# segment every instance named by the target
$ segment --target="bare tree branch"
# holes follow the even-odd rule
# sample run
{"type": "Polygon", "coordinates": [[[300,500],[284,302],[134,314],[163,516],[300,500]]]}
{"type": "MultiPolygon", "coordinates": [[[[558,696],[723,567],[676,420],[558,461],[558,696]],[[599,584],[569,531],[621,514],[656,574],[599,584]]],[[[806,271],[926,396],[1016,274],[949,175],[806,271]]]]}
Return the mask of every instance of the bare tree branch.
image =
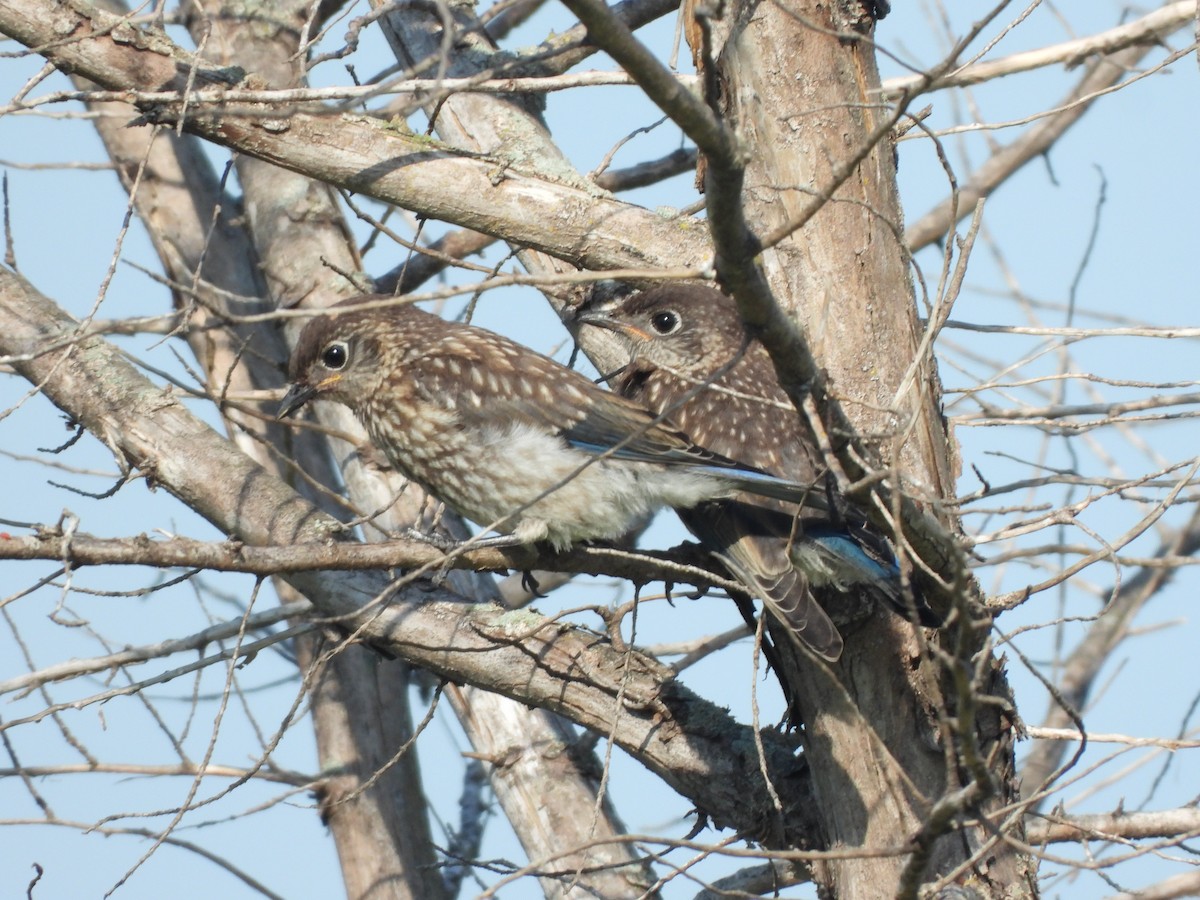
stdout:
{"type": "Polygon", "coordinates": [[[1038,817],[1029,825],[1028,838],[1033,843],[1048,843],[1123,839],[1164,838],[1184,840],[1200,835],[1200,810],[1190,807],[1159,811],[1067,816],[1049,815],[1038,817]]]}
{"type": "MultiPolygon", "coordinates": [[[[451,679],[474,684],[558,713],[586,728],[612,734],[613,740],[721,825],[731,825],[751,834],[768,834],[771,808],[746,729],[675,682],[673,671],[639,655],[616,652],[604,641],[527,614],[464,604],[447,591],[423,584],[397,592],[386,580],[368,573],[316,573],[296,573],[287,579],[312,600],[318,614],[340,623],[411,663],[451,679]],[[622,708],[612,705],[619,694],[626,699],[622,708]]],[[[15,367],[131,464],[155,474],[155,481],[228,532],[249,543],[325,541],[339,536],[341,525],[321,514],[240,454],[135,371],[121,355],[92,336],[71,349],[41,353],[40,346],[57,344],[79,327],[11,273],[0,268],[0,353],[33,357],[15,367]]],[[[787,738],[773,734],[762,736],[773,783],[803,793],[804,777],[787,738]]],[[[810,826],[803,806],[788,812],[784,840],[798,841],[810,826]]]]}
{"type": "MultiPolygon", "coordinates": [[[[929,86],[929,90],[965,87],[1048,66],[1061,65],[1071,69],[1091,56],[1108,55],[1135,45],[1158,46],[1170,35],[1195,18],[1197,8],[1195,0],[1178,0],[1150,12],[1138,19],[1099,33],[1035,50],[1018,53],[992,61],[972,64],[948,72],[929,86]]],[[[890,97],[922,86],[922,75],[890,79],[883,83],[883,94],[890,97]]]]}
{"type": "MultiPolygon", "coordinates": [[[[753,0],[684,4],[679,19],[700,76],[678,74],[660,22],[676,0],[582,1],[580,25],[560,6],[517,0],[482,5],[372,0],[368,13],[317,0],[170,4],[134,17],[113,6],[0,0],[0,32],[18,35],[0,69],[16,76],[0,114],[17,136],[3,193],[6,267],[0,267],[0,418],[11,503],[0,521],[0,559],[28,561],[0,601],[5,653],[0,751],[18,802],[5,824],[82,828],[60,812],[98,808],[100,835],[116,817],[148,816],[124,879],[152,854],[186,848],[266,897],[273,856],[238,869],[250,846],[221,857],[178,840],[178,827],[220,827],[269,812],[328,824],[349,897],[419,898],[532,889],[554,899],[771,891],[807,880],[842,900],[973,891],[982,898],[1133,891],[1166,898],[1194,892],[1196,718],[1200,699],[1171,667],[1196,630],[1185,604],[1196,575],[1196,390],[1186,351],[1200,330],[1177,324],[1183,202],[1146,206],[1167,184],[1166,166],[1114,167],[1129,140],[1155,140],[1153,157],[1186,169],[1184,116],[1149,116],[1128,135],[1086,148],[1056,139],[1085,108],[1119,131],[1121,101],[1189,97],[1173,32],[1200,17],[1195,1],[1164,0],[1103,31],[1079,10],[1000,0],[979,10],[903,8],[876,30],[870,0],[753,0]],[[772,415],[798,415],[838,490],[893,538],[905,593],[950,611],[944,628],[923,630],[864,596],[824,605],[847,641],[842,659],[826,667],[806,658],[770,623],[748,642],[727,599],[683,605],[674,587],[737,589],[690,543],[660,554],[586,546],[565,554],[471,549],[468,528],[375,458],[347,410],[325,403],[301,429],[272,419],[293,337],[316,310],[370,286],[377,268],[390,304],[417,301],[502,318],[500,291],[534,287],[563,315],[596,278],[719,281],[773,357],[794,402],[770,404],[772,415]],[[985,194],[1053,148],[1055,204],[1030,193],[1018,225],[977,203],[969,231],[954,222],[970,206],[947,155],[946,138],[994,153],[967,187],[985,194]],[[927,207],[926,162],[950,185],[937,262],[911,257],[898,198],[927,207]],[[618,749],[649,768],[669,820],[653,834],[628,833],[609,800],[629,795],[618,749]],[[705,205],[684,178],[654,187],[654,212],[605,193],[688,170],[697,159],[707,175],[705,205]],[[1085,211],[1076,167],[1092,159],[1123,179],[1085,211]],[[631,136],[667,123],[642,142],[662,158],[611,173],[606,168],[631,136]],[[70,319],[30,286],[59,264],[71,288],[55,288],[86,320],[70,319]],[[537,6],[518,41],[552,23],[540,45],[499,47],[495,35],[537,6]],[[483,824],[515,832],[527,859],[495,859],[483,824]],[[1007,658],[1022,707],[1051,698],[1041,725],[1025,729],[1004,678],[1007,658]],[[972,84],[1004,88],[1005,116],[986,118],[972,84]],[[435,780],[456,781],[471,766],[462,821],[435,780]],[[1140,220],[1172,224],[1123,260],[1140,220]],[[951,127],[908,108],[931,91],[951,127]],[[580,71],[579,62],[609,49],[617,71],[580,71]],[[88,132],[94,127],[111,162],[86,162],[88,132]],[[911,74],[880,84],[875,61],[888,58],[911,74]],[[523,607],[563,585],[550,616],[523,607]],[[689,839],[663,837],[682,814],[695,816],[689,839]],[[145,803],[121,791],[127,776],[146,778],[145,803]],[[311,750],[310,721],[320,766],[276,761],[311,750]],[[136,216],[160,263],[146,265],[136,216]],[[1000,128],[1024,130],[1006,149],[993,137],[1000,128]],[[937,367],[954,381],[944,409],[937,367]],[[195,54],[170,39],[187,27],[195,54]]],[[[580,347],[604,374],[631,362],[625,349],[585,335],[580,347]]],[[[545,346],[534,320],[501,324],[512,337],[545,346]]],[[[27,893],[56,889],[54,865],[37,866],[27,893]]],[[[287,879],[326,865],[289,857],[287,879]]],[[[1166,190],[1189,200],[1195,185],[1177,177],[1166,190]]]]}
{"type": "MultiPolygon", "coordinates": [[[[361,115],[316,116],[264,106],[250,118],[185,113],[178,103],[144,109],[147,119],[173,124],[183,114],[187,131],[286,169],[429,216],[489,234],[497,234],[593,270],[704,265],[709,254],[703,225],[685,219],[667,220],[656,213],[603,197],[596,191],[567,186],[505,159],[479,159],[361,115]]],[[[62,7],[52,23],[38,0],[5,0],[0,5],[0,30],[29,46],[42,47],[54,62],[115,90],[182,90],[190,83],[186,73],[194,72],[196,86],[233,87],[229,71],[194,59],[161,36],[143,38],[120,18],[96,10],[89,16],[62,7]],[[72,41],[62,42],[62,33],[78,32],[72,41]]]]}
{"type": "Polygon", "coordinates": [[[987,196],[1029,161],[1047,152],[1064,132],[1079,120],[1102,92],[1121,82],[1129,72],[1150,50],[1147,46],[1135,45],[1088,63],[1085,73],[1074,90],[1057,105],[1061,111],[1038,123],[1015,142],[999,150],[973,172],[970,178],[960,186],[955,196],[946,200],[912,224],[905,233],[905,242],[914,251],[943,238],[952,224],[968,214],[978,200],[987,196]]]}
{"type": "Polygon", "coordinates": [[[176,536],[157,540],[146,536],[106,539],[76,531],[68,536],[47,527],[34,537],[0,537],[0,559],[59,561],[71,566],[132,565],[250,573],[264,576],[318,570],[418,569],[424,572],[457,569],[485,572],[538,567],[548,570],[628,578],[637,581],[668,581],[737,591],[738,583],[698,565],[681,554],[581,547],[562,553],[538,553],[534,547],[472,549],[469,541],[460,546],[441,549],[435,544],[415,539],[369,543],[333,542],[313,545],[255,546],[236,541],[206,542],[176,536]]]}
{"type": "Polygon", "coordinates": [[[1195,896],[1200,889],[1200,872],[1193,871],[1183,873],[1164,880],[1156,884],[1139,890],[1135,893],[1120,892],[1109,896],[1109,900],[1157,900],[1175,900],[1173,898],[1195,896]]]}
{"type": "MultiPolygon", "coordinates": [[[[1108,591],[1111,598],[1103,614],[1091,624],[1086,635],[1070,653],[1057,680],[1062,701],[1053,701],[1041,723],[1043,728],[1063,728],[1071,720],[1075,711],[1082,709],[1112,651],[1127,635],[1131,618],[1173,577],[1175,570],[1147,567],[1108,591]]],[[[1065,746],[1054,742],[1046,742],[1035,746],[1025,761],[1023,789],[1030,794],[1041,789],[1052,773],[1060,764],[1066,752],[1065,746]]],[[[1158,550],[1162,555],[1191,555],[1200,551],[1200,510],[1196,510],[1184,529],[1173,534],[1158,550]]]]}
{"type": "Polygon", "coordinates": [[[91,659],[74,659],[0,682],[0,694],[29,690],[47,683],[67,680],[81,675],[105,672],[182,652],[201,650],[213,643],[234,637],[243,632],[250,633],[290,618],[303,616],[311,611],[311,605],[306,602],[298,602],[255,613],[227,622],[214,625],[186,637],[170,639],[153,645],[127,648],[105,656],[91,659]]]}

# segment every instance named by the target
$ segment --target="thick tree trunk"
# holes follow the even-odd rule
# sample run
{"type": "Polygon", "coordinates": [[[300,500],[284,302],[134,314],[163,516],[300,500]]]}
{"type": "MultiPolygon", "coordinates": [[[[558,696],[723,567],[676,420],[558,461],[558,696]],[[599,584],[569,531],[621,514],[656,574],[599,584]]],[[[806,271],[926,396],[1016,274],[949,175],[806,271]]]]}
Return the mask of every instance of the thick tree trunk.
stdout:
{"type": "MultiPolygon", "coordinates": [[[[1014,800],[1012,722],[989,706],[973,727],[953,729],[953,715],[974,719],[976,703],[955,695],[953,673],[957,666],[978,665],[973,691],[1009,698],[999,664],[984,651],[983,662],[974,659],[987,628],[942,639],[950,656],[939,658],[905,620],[879,608],[866,621],[846,626],[846,655],[832,668],[807,659],[785,665],[804,733],[826,849],[863,848],[863,857],[828,861],[815,869],[817,878],[839,899],[889,897],[946,876],[993,895],[1034,896],[1031,864],[1002,842],[981,853],[990,840],[990,827],[971,827],[949,837],[961,818],[998,810],[1014,800]],[[870,851],[897,846],[918,837],[919,853],[875,856],[870,851]],[[985,778],[966,763],[974,754],[989,761],[985,778]]],[[[940,414],[940,391],[931,357],[916,362],[921,337],[904,250],[892,142],[883,139],[805,227],[760,254],[763,269],[777,299],[800,325],[821,366],[829,373],[832,395],[892,469],[887,477],[940,518],[939,501],[954,495],[953,449],[940,414]]],[[[711,98],[750,152],[743,194],[747,220],[760,239],[799,219],[832,180],[839,164],[866,145],[890,112],[879,104],[873,49],[837,18],[839,5],[807,0],[784,5],[747,1],[730,8],[714,33],[726,38],[716,64],[718,95],[711,98]]]]}

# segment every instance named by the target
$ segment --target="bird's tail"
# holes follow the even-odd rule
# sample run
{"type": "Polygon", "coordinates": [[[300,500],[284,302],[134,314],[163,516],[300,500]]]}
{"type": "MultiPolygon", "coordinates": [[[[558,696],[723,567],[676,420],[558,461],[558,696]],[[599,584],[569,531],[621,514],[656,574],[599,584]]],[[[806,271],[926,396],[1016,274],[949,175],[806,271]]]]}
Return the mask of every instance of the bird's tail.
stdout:
{"type": "Polygon", "coordinates": [[[829,661],[836,661],[842,654],[844,642],[834,623],[810,592],[807,574],[793,563],[788,551],[792,517],[784,513],[741,501],[723,501],[692,510],[680,510],[679,514],[687,526],[745,588],[747,593],[763,602],[773,617],[785,627],[793,641],[829,661]]]}
{"type": "Polygon", "coordinates": [[[747,589],[749,593],[761,600],[774,618],[784,626],[792,639],[830,662],[837,662],[845,648],[843,639],[833,622],[810,593],[804,573],[788,563],[770,572],[760,565],[751,566],[731,555],[714,554],[747,589]]]}

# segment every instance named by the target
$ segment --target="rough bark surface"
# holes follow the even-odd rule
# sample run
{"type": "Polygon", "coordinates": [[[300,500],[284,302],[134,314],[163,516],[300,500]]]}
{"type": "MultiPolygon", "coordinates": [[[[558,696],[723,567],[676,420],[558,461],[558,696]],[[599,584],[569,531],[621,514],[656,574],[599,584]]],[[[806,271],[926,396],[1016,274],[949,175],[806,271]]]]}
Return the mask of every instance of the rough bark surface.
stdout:
{"type": "MultiPolygon", "coordinates": [[[[986,828],[936,840],[951,824],[928,825],[938,800],[969,786],[978,793],[959,810],[964,816],[1001,808],[1016,798],[1012,773],[1013,722],[989,710],[976,727],[956,734],[948,722],[958,702],[952,677],[909,624],[882,609],[847,632],[844,658],[830,668],[813,660],[793,660],[785,668],[805,730],[805,752],[811,762],[824,847],[873,849],[893,846],[898,834],[928,840],[917,856],[874,856],[825,862],[817,873],[831,895],[842,899],[888,897],[954,871],[990,839],[986,828]],[[975,752],[1000,763],[981,785],[963,761],[975,752]],[[979,745],[965,750],[962,739],[979,745]]],[[[796,319],[830,381],[830,394],[889,465],[888,479],[942,519],[939,501],[954,495],[954,457],[940,412],[940,393],[932,359],[917,359],[920,334],[904,250],[891,142],[881,141],[803,228],[761,252],[762,267],[777,299],[796,319]]],[[[747,221],[761,238],[805,216],[844,156],[867,144],[885,117],[876,99],[879,80],[870,46],[840,28],[835,6],[811,1],[783,5],[750,0],[727,7],[722,51],[717,61],[721,88],[714,100],[748,148],[743,195],[747,221]]],[[[1036,895],[1022,857],[1004,846],[980,856],[958,879],[997,896],[1036,895]]],[[[1008,698],[998,661],[973,661],[984,632],[971,631],[946,650],[962,664],[982,667],[975,689],[1008,698]]]]}

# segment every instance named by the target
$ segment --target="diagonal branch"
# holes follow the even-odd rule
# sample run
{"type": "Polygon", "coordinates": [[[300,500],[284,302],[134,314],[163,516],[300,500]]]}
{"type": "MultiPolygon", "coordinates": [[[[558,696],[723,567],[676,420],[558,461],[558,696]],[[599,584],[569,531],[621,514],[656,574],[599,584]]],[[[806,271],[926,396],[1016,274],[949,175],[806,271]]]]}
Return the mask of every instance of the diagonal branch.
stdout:
{"type": "MultiPolygon", "coordinates": [[[[748,729],[675,681],[673,670],[637,653],[619,652],[597,636],[545,621],[526,611],[510,613],[496,607],[465,604],[448,591],[427,584],[397,590],[380,573],[296,573],[286,580],[311,599],[318,615],[338,621],[410,663],[456,682],[466,682],[560,714],[584,727],[613,736],[614,742],[665,780],[718,825],[735,827],[750,837],[769,833],[771,806],[748,729]],[[614,701],[623,698],[614,728],[614,701]]],[[[117,453],[225,532],[253,545],[338,540],[342,525],[311,506],[192,415],[172,395],[146,380],[117,350],[96,336],[43,354],[42,346],[59,346],[79,325],[10,270],[0,268],[0,353],[17,357],[16,370],[117,453]]],[[[788,739],[773,732],[762,736],[767,771],[777,788],[804,797],[808,779],[788,739]]],[[[784,839],[793,846],[811,832],[805,803],[787,811],[784,839]]]]}
{"type": "Polygon", "coordinates": [[[1128,72],[1150,50],[1147,46],[1136,45],[1090,63],[1077,85],[1059,104],[1060,111],[1040,122],[1019,139],[997,151],[973,172],[968,180],[950,197],[912,224],[905,233],[905,241],[911,250],[915,251],[945,237],[952,224],[971,214],[979,200],[988,196],[1029,161],[1047,152],[1061,136],[1085,114],[1093,102],[1108,89],[1121,82],[1128,72]]]}
{"type": "MultiPolygon", "coordinates": [[[[252,105],[239,116],[183,110],[181,104],[155,104],[142,110],[147,121],[175,124],[185,114],[184,130],[267,162],[441,220],[505,238],[592,269],[704,266],[711,255],[703,224],[687,218],[672,218],[604,196],[597,190],[565,185],[523,164],[462,152],[364,115],[323,115],[252,105]]],[[[193,57],[162,35],[137,28],[104,11],[65,5],[51,7],[39,0],[0,0],[0,31],[35,49],[58,67],[82,75],[109,89],[137,92],[249,86],[254,82],[241,69],[214,66],[193,57]]]]}
{"type": "MultiPolygon", "coordinates": [[[[1159,45],[1169,35],[1195,19],[1198,9],[1195,0],[1177,0],[1151,12],[1138,19],[1095,34],[1037,49],[1013,54],[999,59],[969,65],[949,72],[936,80],[927,90],[934,90],[975,85],[998,78],[1053,65],[1075,66],[1091,56],[1111,54],[1135,45],[1159,45]]],[[[883,84],[883,95],[892,97],[920,86],[924,76],[913,75],[886,80],[883,84]]]]}

